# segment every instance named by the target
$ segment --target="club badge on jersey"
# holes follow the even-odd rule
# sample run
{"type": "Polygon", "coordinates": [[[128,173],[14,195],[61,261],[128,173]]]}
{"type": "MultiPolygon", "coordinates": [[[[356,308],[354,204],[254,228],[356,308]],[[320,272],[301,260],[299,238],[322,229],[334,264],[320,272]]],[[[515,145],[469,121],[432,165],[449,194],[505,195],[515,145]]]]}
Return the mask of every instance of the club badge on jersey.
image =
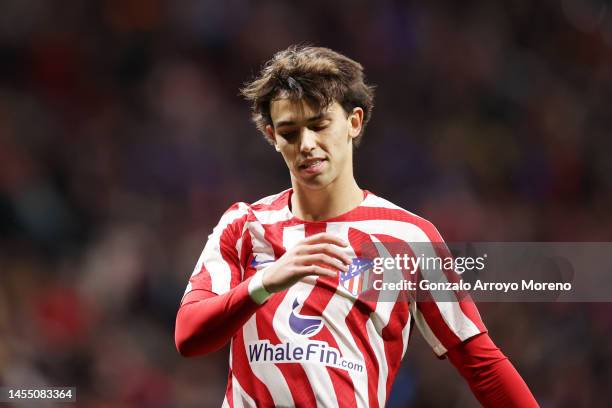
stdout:
{"type": "Polygon", "coordinates": [[[341,272],[339,278],[340,284],[355,296],[358,296],[364,289],[367,285],[373,264],[372,260],[368,258],[357,257],[352,259],[352,261],[347,272],[341,272]]]}

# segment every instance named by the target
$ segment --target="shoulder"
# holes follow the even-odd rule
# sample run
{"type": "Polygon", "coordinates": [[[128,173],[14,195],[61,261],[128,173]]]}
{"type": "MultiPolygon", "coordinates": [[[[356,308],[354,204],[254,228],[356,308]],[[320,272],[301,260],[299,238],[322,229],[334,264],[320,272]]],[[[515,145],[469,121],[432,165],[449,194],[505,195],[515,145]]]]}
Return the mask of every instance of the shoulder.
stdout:
{"type": "Polygon", "coordinates": [[[263,218],[268,218],[277,214],[287,212],[288,197],[290,193],[290,189],[278,193],[264,197],[252,203],[244,202],[235,202],[224,212],[218,224],[226,226],[230,225],[235,228],[241,229],[249,222],[257,220],[259,221],[263,218]]]}
{"type": "Polygon", "coordinates": [[[288,203],[288,199],[292,189],[288,189],[278,193],[264,197],[249,205],[253,211],[271,211],[280,210],[286,207],[288,203]]]}
{"type": "Polygon", "coordinates": [[[252,203],[244,202],[235,202],[224,212],[223,217],[224,217],[242,214],[247,214],[254,211],[269,211],[281,209],[285,207],[287,202],[287,197],[291,190],[285,190],[285,191],[264,197],[252,203]]]}
{"type": "Polygon", "coordinates": [[[366,198],[362,204],[362,206],[367,208],[375,214],[377,219],[384,220],[397,221],[413,225],[424,232],[428,236],[430,240],[441,240],[440,234],[432,222],[422,217],[395,204],[388,200],[368,191],[366,198]]]}

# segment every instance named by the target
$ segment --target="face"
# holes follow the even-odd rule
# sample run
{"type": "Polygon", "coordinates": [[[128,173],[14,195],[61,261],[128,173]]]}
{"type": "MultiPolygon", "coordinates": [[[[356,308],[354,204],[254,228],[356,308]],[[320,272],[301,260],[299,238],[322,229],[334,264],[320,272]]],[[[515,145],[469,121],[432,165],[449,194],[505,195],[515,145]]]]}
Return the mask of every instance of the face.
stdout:
{"type": "Polygon", "coordinates": [[[356,108],[350,113],[345,112],[341,105],[335,102],[323,111],[316,111],[303,100],[295,101],[288,99],[279,99],[271,102],[270,109],[272,124],[266,127],[266,133],[274,142],[276,150],[281,153],[291,173],[292,181],[310,189],[320,189],[328,187],[333,183],[351,180],[353,176],[352,161],[352,140],[360,134],[364,111],[360,108],[356,108]]]}

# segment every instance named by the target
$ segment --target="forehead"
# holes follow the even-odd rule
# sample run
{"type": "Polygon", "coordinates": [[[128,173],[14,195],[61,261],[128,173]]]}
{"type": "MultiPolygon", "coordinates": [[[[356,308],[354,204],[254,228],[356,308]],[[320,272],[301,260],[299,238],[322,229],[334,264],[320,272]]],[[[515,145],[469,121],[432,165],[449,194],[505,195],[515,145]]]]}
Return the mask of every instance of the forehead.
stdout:
{"type": "Polygon", "coordinates": [[[274,126],[275,124],[282,122],[298,122],[312,118],[323,116],[333,115],[338,112],[338,108],[342,109],[339,104],[335,101],[329,106],[323,109],[316,109],[304,99],[294,100],[287,98],[280,99],[275,99],[270,102],[270,115],[274,126]]]}

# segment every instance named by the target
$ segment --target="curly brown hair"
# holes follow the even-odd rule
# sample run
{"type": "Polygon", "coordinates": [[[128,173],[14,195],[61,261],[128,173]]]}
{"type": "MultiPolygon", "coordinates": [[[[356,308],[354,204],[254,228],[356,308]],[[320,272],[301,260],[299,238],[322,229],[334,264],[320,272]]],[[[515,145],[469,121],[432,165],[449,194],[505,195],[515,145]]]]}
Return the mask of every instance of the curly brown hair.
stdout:
{"type": "Polygon", "coordinates": [[[361,107],[364,112],[362,130],[354,140],[355,147],[359,144],[373,109],[374,87],[365,83],[362,65],[343,55],[327,48],[304,45],[294,45],[277,53],[265,64],[256,78],[246,84],[240,91],[244,98],[252,103],[252,118],[258,129],[266,136],[265,129],[267,125],[272,125],[270,114],[270,102],[277,98],[303,99],[318,111],[325,109],[336,100],[341,105],[346,113],[351,112],[356,107],[361,107]]]}

